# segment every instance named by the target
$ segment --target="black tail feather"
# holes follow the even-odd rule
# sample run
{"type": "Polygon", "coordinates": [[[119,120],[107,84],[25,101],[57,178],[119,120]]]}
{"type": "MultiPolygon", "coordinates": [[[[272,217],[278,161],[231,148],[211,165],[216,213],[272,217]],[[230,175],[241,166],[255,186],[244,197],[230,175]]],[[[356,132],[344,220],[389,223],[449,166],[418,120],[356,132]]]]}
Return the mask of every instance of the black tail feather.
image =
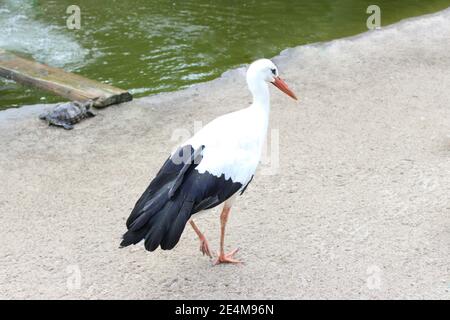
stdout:
{"type": "Polygon", "coordinates": [[[160,244],[166,233],[169,229],[171,222],[176,219],[180,208],[182,204],[182,200],[180,196],[175,199],[171,200],[167,202],[163,209],[155,216],[152,222],[148,232],[145,236],[145,248],[150,251],[154,251],[160,244]]]}
{"type": "Polygon", "coordinates": [[[148,230],[146,228],[142,228],[142,229],[135,231],[128,230],[122,237],[122,240],[120,244],[121,247],[125,247],[130,245],[133,244],[133,245],[139,243],[145,236],[148,230]]]}
{"type": "Polygon", "coordinates": [[[181,194],[176,197],[167,201],[155,212],[145,212],[136,220],[132,223],[130,228],[123,236],[121,246],[126,246],[138,243],[145,238],[145,248],[149,251],[155,251],[160,245],[162,249],[171,249],[176,245],[180,238],[186,224],[192,214],[193,202],[185,199],[181,194]],[[137,228],[138,224],[141,228],[137,228]]]}
{"type": "Polygon", "coordinates": [[[184,159],[181,163],[168,159],[137,202],[126,223],[128,230],[123,236],[122,247],[137,243],[145,239],[145,248],[151,252],[160,247],[165,250],[169,250],[175,247],[179,240],[187,222],[193,214],[202,210],[212,208],[223,202],[241,189],[242,184],[226,178],[224,174],[218,177],[208,172],[199,172],[193,169],[201,162],[203,146],[196,150],[189,145],[180,148],[176,153],[178,159],[184,159]]]}
{"type": "Polygon", "coordinates": [[[128,223],[128,227],[131,231],[135,231],[141,229],[152,217],[154,215],[167,203],[168,199],[167,192],[163,192],[156,193],[154,197],[147,202],[138,213],[140,214],[135,216],[137,216],[132,222],[128,223]]]}
{"type": "Polygon", "coordinates": [[[191,216],[194,203],[188,200],[185,200],[180,210],[179,211],[178,215],[174,221],[172,221],[169,229],[166,233],[161,243],[161,249],[165,250],[169,250],[173,249],[178,242],[184,230],[185,226],[187,222],[191,216]]]}

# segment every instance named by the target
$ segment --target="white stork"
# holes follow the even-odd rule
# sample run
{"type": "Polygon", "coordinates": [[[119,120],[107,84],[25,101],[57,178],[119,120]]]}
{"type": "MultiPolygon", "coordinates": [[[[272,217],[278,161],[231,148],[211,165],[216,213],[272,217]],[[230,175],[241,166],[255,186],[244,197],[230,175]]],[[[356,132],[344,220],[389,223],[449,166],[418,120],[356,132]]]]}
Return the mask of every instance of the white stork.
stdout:
{"type": "Polygon", "coordinates": [[[236,195],[243,193],[252,179],[260,159],[268,128],[270,106],[269,83],[274,85],[292,98],[297,99],[295,95],[278,75],[278,68],[269,59],[261,59],[252,63],[248,69],[246,78],[249,89],[253,96],[253,103],[247,108],[221,116],[209,123],[183,144],[170,156],[137,202],[126,223],[128,231],[123,235],[121,247],[136,244],[145,238],[145,248],[152,252],[159,246],[164,250],[171,250],[178,242],[188,220],[199,237],[201,252],[211,257],[211,252],[207,241],[192,219],[193,214],[215,207],[224,202],[220,218],[221,226],[220,249],[216,263],[241,263],[234,256],[237,249],[225,255],[224,246],[225,226],[236,195]]]}

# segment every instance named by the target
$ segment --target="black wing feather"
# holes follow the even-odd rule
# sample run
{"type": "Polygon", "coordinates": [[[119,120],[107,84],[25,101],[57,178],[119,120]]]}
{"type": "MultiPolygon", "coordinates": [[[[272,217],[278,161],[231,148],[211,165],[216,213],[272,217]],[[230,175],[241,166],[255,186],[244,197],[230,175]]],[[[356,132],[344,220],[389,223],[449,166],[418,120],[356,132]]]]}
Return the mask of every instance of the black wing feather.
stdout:
{"type": "Polygon", "coordinates": [[[137,243],[145,238],[145,248],[151,252],[159,246],[164,250],[171,249],[176,245],[180,238],[185,226],[191,215],[202,210],[213,208],[226,200],[242,188],[242,184],[234,182],[230,179],[226,180],[224,175],[217,177],[207,172],[201,173],[194,169],[202,160],[203,146],[195,150],[189,145],[178,149],[174,156],[169,157],[138,201],[126,222],[128,230],[123,236],[121,246],[126,246],[137,243]]]}

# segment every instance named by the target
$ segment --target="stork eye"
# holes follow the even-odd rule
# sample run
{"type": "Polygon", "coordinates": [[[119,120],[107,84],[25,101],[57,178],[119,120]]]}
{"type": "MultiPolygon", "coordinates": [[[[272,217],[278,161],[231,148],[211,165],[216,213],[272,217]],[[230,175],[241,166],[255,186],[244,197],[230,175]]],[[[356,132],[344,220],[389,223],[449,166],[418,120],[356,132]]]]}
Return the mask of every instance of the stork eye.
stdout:
{"type": "Polygon", "coordinates": [[[271,72],[274,74],[272,75],[276,75],[276,69],[271,69],[271,72]]]}

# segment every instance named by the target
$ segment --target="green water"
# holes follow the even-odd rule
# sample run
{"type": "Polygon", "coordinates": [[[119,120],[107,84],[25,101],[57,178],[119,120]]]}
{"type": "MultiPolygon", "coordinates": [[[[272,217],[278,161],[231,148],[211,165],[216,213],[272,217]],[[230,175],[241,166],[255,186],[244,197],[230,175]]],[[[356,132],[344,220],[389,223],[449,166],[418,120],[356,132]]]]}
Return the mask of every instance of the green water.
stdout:
{"type": "MultiPolygon", "coordinates": [[[[229,69],[262,57],[272,57],[285,48],[352,35],[366,31],[367,8],[374,0],[315,0],[228,1],[196,0],[169,1],[147,0],[76,0],[40,1],[0,0],[0,47],[15,51],[42,61],[131,91],[136,97],[180,89],[196,83],[214,79],[229,69]],[[66,26],[66,8],[74,3],[81,8],[81,30],[69,30],[66,26]]],[[[410,17],[438,11],[450,6],[450,0],[376,0],[381,9],[382,26],[410,17]]],[[[61,101],[62,99],[33,89],[22,87],[12,82],[0,81],[0,109],[19,105],[61,101]]]]}

